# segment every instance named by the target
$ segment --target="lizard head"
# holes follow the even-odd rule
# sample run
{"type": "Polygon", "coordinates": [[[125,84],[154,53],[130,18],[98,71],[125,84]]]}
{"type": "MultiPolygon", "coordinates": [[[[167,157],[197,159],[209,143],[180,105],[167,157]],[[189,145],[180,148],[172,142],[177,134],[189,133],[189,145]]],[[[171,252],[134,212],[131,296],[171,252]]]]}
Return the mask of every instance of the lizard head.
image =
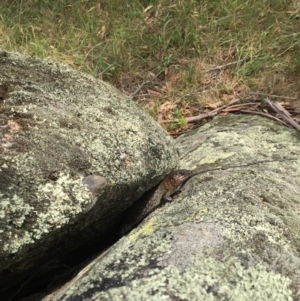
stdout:
{"type": "Polygon", "coordinates": [[[161,186],[164,191],[163,196],[163,198],[168,200],[172,200],[171,196],[186,180],[190,178],[193,174],[190,170],[181,170],[176,170],[170,173],[162,182],[160,188],[161,186]]]}
{"type": "Polygon", "coordinates": [[[179,185],[183,183],[186,180],[192,176],[192,172],[189,170],[179,169],[181,170],[177,170],[170,173],[169,176],[170,181],[174,183],[174,185],[179,185]]]}

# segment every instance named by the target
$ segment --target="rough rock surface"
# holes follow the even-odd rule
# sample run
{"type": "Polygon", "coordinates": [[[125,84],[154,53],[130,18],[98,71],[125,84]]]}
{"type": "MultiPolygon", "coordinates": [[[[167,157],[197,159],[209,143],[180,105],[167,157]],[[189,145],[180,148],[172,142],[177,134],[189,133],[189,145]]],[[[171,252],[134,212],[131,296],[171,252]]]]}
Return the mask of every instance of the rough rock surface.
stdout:
{"type": "Polygon", "coordinates": [[[262,163],[250,166],[212,172],[192,178],[184,186],[181,193],[170,203],[152,213],[140,225],[85,268],[70,282],[54,293],[45,297],[44,301],[103,300],[148,300],[236,300],[251,301],[255,300],[282,301],[300,300],[300,161],[299,156],[300,134],[260,117],[236,115],[217,118],[205,126],[177,140],[181,148],[181,168],[191,168],[206,163],[218,162],[222,165],[235,164],[243,164],[263,160],[276,160],[280,158],[298,158],[294,161],[262,163]]]}
{"type": "Polygon", "coordinates": [[[62,64],[47,60],[40,60],[22,55],[0,51],[0,251],[0,291],[5,289],[19,279],[34,272],[35,267],[51,257],[59,258],[58,253],[63,253],[98,236],[112,224],[120,213],[128,207],[146,191],[150,189],[178,164],[178,153],[172,140],[162,128],[147,114],[113,87],[106,83],[74,70],[62,64]]]}

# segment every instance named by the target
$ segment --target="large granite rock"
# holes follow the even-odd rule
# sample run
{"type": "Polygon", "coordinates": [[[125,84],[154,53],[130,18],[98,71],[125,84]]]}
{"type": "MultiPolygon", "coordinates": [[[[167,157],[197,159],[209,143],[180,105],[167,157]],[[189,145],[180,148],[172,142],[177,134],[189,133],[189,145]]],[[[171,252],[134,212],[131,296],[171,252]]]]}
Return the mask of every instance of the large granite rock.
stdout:
{"type": "Polygon", "coordinates": [[[114,88],[108,84],[56,62],[36,59],[22,55],[0,51],[0,241],[0,291],[33,274],[37,268],[53,257],[58,264],[62,255],[66,256],[67,252],[97,237],[115,223],[119,215],[146,191],[158,182],[178,164],[178,154],[172,140],[162,128],[147,114],[114,88]]]}
{"type": "Polygon", "coordinates": [[[299,157],[300,135],[296,132],[259,117],[236,115],[218,118],[201,128],[176,140],[181,148],[181,168],[191,168],[206,163],[219,162],[220,165],[238,165],[264,160],[275,160],[273,162],[217,171],[209,173],[212,178],[202,182],[204,175],[199,175],[189,180],[175,200],[152,213],[135,229],[87,266],[70,282],[60,289],[43,299],[56,301],[93,300],[135,301],[166,300],[212,300],[275,301],[300,300],[300,161],[299,157]],[[293,161],[275,161],[280,158],[297,158],[293,161]]]}

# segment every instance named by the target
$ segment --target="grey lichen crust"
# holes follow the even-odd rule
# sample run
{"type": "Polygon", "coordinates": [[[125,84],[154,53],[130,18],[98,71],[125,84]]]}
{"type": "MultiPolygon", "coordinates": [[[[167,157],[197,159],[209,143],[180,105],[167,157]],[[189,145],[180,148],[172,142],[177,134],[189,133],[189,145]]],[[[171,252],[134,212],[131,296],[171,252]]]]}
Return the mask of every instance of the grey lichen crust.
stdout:
{"type": "Polygon", "coordinates": [[[182,148],[182,167],[187,168],[207,162],[221,162],[226,157],[225,163],[249,162],[265,158],[294,157],[296,161],[274,162],[227,170],[211,172],[212,179],[200,183],[201,176],[194,177],[186,183],[181,194],[171,203],[157,210],[144,220],[140,226],[89,265],[72,281],[43,300],[70,301],[76,297],[82,300],[187,300],[282,301],[300,300],[300,227],[300,161],[297,156],[300,145],[300,135],[265,119],[246,116],[227,116],[216,120],[186,137],[182,137],[179,141],[182,148]]]}
{"type": "MultiPolygon", "coordinates": [[[[82,234],[82,240],[87,239],[96,231],[88,231],[88,225],[97,222],[98,234],[105,230],[121,212],[155,184],[178,164],[178,155],[173,141],[155,121],[121,93],[108,84],[74,70],[65,65],[48,60],[40,60],[22,55],[0,51],[0,212],[0,257],[1,269],[5,269],[16,260],[24,259],[28,265],[47,250],[47,241],[44,237],[49,237],[49,244],[60,239],[64,236],[63,226],[73,224],[64,240],[64,246],[68,245],[67,239],[71,234],[76,235],[85,227],[87,232],[82,234]],[[97,196],[86,188],[82,179],[90,175],[102,177],[108,182],[103,191],[97,191],[97,196]],[[31,246],[35,250],[30,259],[18,252],[27,251],[31,246]],[[73,223],[84,214],[88,216],[77,223],[73,223]],[[40,248],[35,244],[43,238],[40,248]],[[14,253],[13,259],[6,258],[14,253]],[[56,231],[52,238],[52,231],[56,231]]],[[[77,244],[82,241],[78,239],[77,244]]]]}

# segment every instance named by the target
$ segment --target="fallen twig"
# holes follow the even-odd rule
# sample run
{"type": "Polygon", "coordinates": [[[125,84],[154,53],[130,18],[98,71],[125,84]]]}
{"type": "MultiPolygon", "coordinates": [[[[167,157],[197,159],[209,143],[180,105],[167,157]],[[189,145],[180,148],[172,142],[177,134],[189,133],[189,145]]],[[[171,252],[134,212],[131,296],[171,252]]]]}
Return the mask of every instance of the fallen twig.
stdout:
{"type": "Polygon", "coordinates": [[[163,70],[160,71],[160,72],[155,75],[152,79],[144,81],[143,82],[129,97],[132,98],[134,98],[145,85],[148,84],[153,81],[163,72],[165,71],[163,70]]]}
{"type": "Polygon", "coordinates": [[[247,60],[249,60],[249,58],[246,58],[242,59],[238,61],[232,62],[222,65],[216,66],[207,70],[207,72],[211,72],[213,71],[225,69],[226,67],[237,64],[241,62],[243,62],[247,60]]]}
{"type": "Polygon", "coordinates": [[[289,112],[284,109],[280,104],[281,103],[276,102],[272,102],[270,99],[266,98],[265,100],[274,111],[279,115],[280,115],[283,120],[288,123],[292,126],[299,131],[300,131],[300,126],[294,119],[289,116],[291,116],[289,112]]]}
{"type": "Polygon", "coordinates": [[[250,107],[255,109],[261,104],[256,102],[254,103],[246,103],[233,105],[228,107],[221,111],[225,112],[240,111],[240,110],[246,108],[244,109],[248,109],[250,107]]]}
{"type": "Polygon", "coordinates": [[[197,115],[199,116],[186,117],[186,120],[188,123],[202,120],[203,119],[215,116],[216,115],[221,111],[230,106],[240,101],[240,99],[234,99],[236,100],[232,100],[229,104],[222,106],[221,107],[214,110],[205,114],[197,115]]]}
{"type": "Polygon", "coordinates": [[[270,119],[274,120],[280,123],[285,126],[288,126],[285,122],[280,119],[275,117],[275,116],[259,111],[254,111],[244,110],[240,110],[239,112],[255,115],[257,115],[269,118],[270,119]]]}
{"type": "Polygon", "coordinates": [[[280,98],[286,99],[295,100],[299,99],[299,97],[294,97],[284,96],[271,94],[267,94],[258,92],[253,92],[255,93],[249,93],[249,95],[257,95],[269,97],[280,98]]]}
{"type": "Polygon", "coordinates": [[[101,76],[108,70],[116,64],[115,62],[109,65],[102,71],[98,73],[97,71],[97,74],[98,77],[101,76]]]}

